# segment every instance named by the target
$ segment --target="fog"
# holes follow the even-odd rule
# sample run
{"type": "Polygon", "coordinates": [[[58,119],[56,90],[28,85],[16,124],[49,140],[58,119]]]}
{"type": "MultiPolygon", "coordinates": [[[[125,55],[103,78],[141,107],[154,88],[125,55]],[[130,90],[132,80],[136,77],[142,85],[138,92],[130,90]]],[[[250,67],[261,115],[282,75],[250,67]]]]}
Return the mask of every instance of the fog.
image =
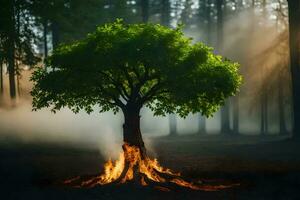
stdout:
{"type": "MultiPolygon", "coordinates": [[[[287,34],[278,31],[278,27],[272,19],[272,13],[266,20],[256,15],[255,24],[253,21],[253,10],[249,9],[226,18],[224,26],[224,37],[222,54],[231,59],[240,63],[242,68],[240,70],[243,75],[243,85],[240,91],[239,113],[240,115],[239,129],[242,134],[258,134],[260,126],[260,97],[262,93],[266,93],[270,97],[268,106],[269,124],[269,132],[272,134],[278,134],[278,109],[276,91],[278,85],[277,74],[283,74],[286,78],[286,83],[284,87],[287,105],[285,110],[286,124],[289,131],[291,128],[291,109],[289,103],[290,93],[289,74],[287,60],[287,34]],[[280,48],[281,52],[278,52],[276,48],[280,48]]],[[[1,98],[0,102],[0,118],[1,136],[2,140],[11,139],[24,143],[37,142],[49,142],[53,143],[74,145],[84,148],[96,148],[105,156],[116,156],[120,150],[122,141],[122,129],[123,117],[121,112],[116,115],[110,112],[104,113],[98,113],[96,106],[94,112],[89,115],[83,112],[76,114],[67,109],[63,109],[55,114],[46,109],[35,112],[31,111],[31,98],[29,94],[31,86],[29,81],[30,71],[25,71],[20,78],[21,83],[20,86],[21,96],[17,98],[17,102],[12,103],[9,99],[7,85],[5,85],[4,94],[1,98]]],[[[154,117],[150,111],[144,108],[141,112],[141,125],[142,131],[147,147],[151,149],[151,137],[164,136],[169,134],[169,122],[168,117],[154,117]]],[[[179,134],[193,134],[198,132],[198,114],[196,115],[190,115],[185,119],[177,117],[177,129],[179,134]]],[[[208,134],[217,134],[220,130],[220,113],[216,112],[213,117],[206,120],[206,127],[208,134]]],[[[204,41],[203,30],[192,26],[186,29],[186,35],[193,37],[197,40],[204,41]]],[[[212,38],[216,38],[216,32],[214,27],[212,33],[212,38]]],[[[211,45],[216,47],[216,40],[213,40],[211,45]]],[[[7,83],[7,74],[3,82],[7,83]]]]}

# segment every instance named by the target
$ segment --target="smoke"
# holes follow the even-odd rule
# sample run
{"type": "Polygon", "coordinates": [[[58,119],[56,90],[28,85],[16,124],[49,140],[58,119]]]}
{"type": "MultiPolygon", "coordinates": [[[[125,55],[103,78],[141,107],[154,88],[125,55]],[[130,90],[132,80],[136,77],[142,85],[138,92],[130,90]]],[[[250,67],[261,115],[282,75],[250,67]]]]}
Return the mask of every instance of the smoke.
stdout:
{"type": "MultiPolygon", "coordinates": [[[[224,26],[224,45],[222,54],[231,59],[241,64],[240,70],[244,77],[244,82],[240,92],[239,104],[240,112],[240,131],[243,133],[258,133],[260,124],[260,101],[259,97],[262,92],[268,92],[269,97],[268,112],[271,132],[278,132],[278,107],[276,102],[277,96],[277,78],[278,73],[285,74],[284,79],[289,83],[289,79],[288,66],[285,62],[287,53],[286,36],[278,32],[274,22],[270,18],[264,19],[258,15],[253,19],[253,10],[247,10],[238,12],[232,16],[226,18],[224,26]],[[281,53],[276,50],[281,48],[281,53]]],[[[31,71],[23,71],[20,80],[20,92],[22,96],[15,103],[17,106],[12,107],[10,99],[8,98],[7,73],[5,76],[5,95],[1,97],[0,106],[0,138],[3,142],[9,140],[16,140],[23,143],[42,142],[65,144],[76,146],[79,148],[97,148],[105,157],[116,156],[121,151],[122,137],[122,129],[123,117],[121,113],[114,115],[110,112],[98,114],[96,107],[94,112],[89,115],[83,112],[76,114],[67,109],[63,109],[55,114],[46,109],[35,112],[31,112],[31,99],[29,92],[31,85],[29,81],[31,71]]],[[[169,121],[168,117],[153,117],[152,112],[144,108],[141,112],[141,123],[142,133],[147,147],[153,151],[151,139],[155,137],[163,136],[169,134],[169,121]]],[[[177,129],[180,134],[185,134],[196,133],[198,130],[198,115],[190,115],[185,119],[177,118],[177,129]]],[[[213,118],[206,119],[206,128],[209,133],[217,133],[220,129],[220,114],[218,111],[213,118]]],[[[199,37],[199,33],[203,33],[206,31],[194,28],[190,30],[186,30],[186,34],[195,38],[199,37]]],[[[288,105],[285,113],[286,120],[290,130],[290,109],[288,105]]],[[[284,84],[285,91],[289,91],[289,84],[284,84]]],[[[285,92],[285,96],[289,97],[289,92],[285,92]]],[[[211,42],[215,44],[216,40],[211,42]]],[[[216,35],[214,31],[212,34],[216,35]]]]}
{"type": "Polygon", "coordinates": [[[29,143],[40,142],[53,143],[65,145],[71,145],[80,148],[97,148],[105,156],[116,156],[120,149],[121,137],[121,118],[119,114],[115,116],[111,113],[99,114],[95,112],[89,115],[85,113],[81,112],[75,115],[69,109],[63,109],[55,114],[51,113],[50,111],[45,109],[40,111],[34,112],[31,111],[31,106],[29,102],[25,102],[15,108],[10,110],[0,110],[0,123],[1,131],[0,135],[2,139],[12,139],[22,143],[29,143]]]}

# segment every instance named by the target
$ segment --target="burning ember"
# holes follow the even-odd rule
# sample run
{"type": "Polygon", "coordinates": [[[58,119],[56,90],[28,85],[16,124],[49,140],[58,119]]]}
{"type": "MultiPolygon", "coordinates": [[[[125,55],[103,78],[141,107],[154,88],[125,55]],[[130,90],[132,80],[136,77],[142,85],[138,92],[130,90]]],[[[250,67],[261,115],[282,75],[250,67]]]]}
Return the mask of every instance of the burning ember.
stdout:
{"type": "Polygon", "coordinates": [[[213,191],[234,187],[240,184],[220,185],[209,185],[197,184],[185,181],[181,177],[180,173],[176,173],[169,169],[161,167],[156,159],[151,159],[141,151],[138,147],[125,143],[123,146],[123,152],[119,154],[119,159],[114,162],[110,160],[104,164],[104,173],[98,176],[91,178],[87,180],[81,180],[80,176],[64,181],[64,184],[69,185],[76,187],[94,187],[98,185],[106,185],[116,183],[114,184],[135,183],[144,186],[153,185],[158,187],[155,188],[165,191],[169,191],[171,186],[178,186],[194,190],[213,191]]]}

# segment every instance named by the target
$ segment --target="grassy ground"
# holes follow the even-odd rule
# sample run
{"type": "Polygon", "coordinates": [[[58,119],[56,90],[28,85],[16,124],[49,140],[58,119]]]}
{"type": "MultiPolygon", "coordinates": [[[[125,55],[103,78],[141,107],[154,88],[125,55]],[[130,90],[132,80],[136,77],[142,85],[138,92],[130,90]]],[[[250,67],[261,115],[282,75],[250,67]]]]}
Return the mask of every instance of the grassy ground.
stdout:
{"type": "Polygon", "coordinates": [[[180,191],[164,192],[127,186],[121,187],[86,189],[75,189],[62,187],[54,184],[52,182],[79,175],[96,174],[100,172],[104,159],[97,150],[79,149],[70,145],[48,144],[22,144],[18,142],[2,142],[0,149],[0,179],[2,199],[144,199],[252,199],[300,199],[300,156],[300,144],[277,137],[245,137],[203,136],[190,135],[173,138],[165,137],[149,139],[158,158],[162,165],[181,171],[184,176],[193,180],[201,180],[205,182],[237,182],[242,183],[240,187],[228,190],[216,192],[198,192],[184,190],[180,191]]]}

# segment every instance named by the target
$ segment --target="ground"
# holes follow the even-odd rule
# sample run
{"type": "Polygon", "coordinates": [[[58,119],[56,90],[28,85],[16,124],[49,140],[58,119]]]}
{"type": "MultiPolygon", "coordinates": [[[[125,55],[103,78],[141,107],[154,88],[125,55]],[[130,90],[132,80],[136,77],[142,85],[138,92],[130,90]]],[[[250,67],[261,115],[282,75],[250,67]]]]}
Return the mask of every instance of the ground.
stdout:
{"type": "Polygon", "coordinates": [[[205,183],[216,183],[239,182],[242,186],[232,189],[215,192],[192,191],[186,190],[166,192],[144,188],[138,188],[130,186],[119,186],[89,189],[76,189],[62,186],[57,182],[66,178],[81,175],[98,174],[105,160],[100,154],[98,150],[82,149],[69,145],[38,143],[30,143],[24,144],[15,141],[3,140],[0,147],[0,179],[2,199],[85,199],[89,200],[96,199],[179,199],[262,199],[281,199],[285,200],[300,199],[300,194],[298,190],[300,186],[300,144],[281,137],[271,136],[267,137],[251,136],[239,136],[235,137],[190,135],[188,136],[180,136],[175,138],[163,137],[149,139],[158,158],[162,165],[182,172],[184,176],[193,181],[201,180],[205,183]]]}

